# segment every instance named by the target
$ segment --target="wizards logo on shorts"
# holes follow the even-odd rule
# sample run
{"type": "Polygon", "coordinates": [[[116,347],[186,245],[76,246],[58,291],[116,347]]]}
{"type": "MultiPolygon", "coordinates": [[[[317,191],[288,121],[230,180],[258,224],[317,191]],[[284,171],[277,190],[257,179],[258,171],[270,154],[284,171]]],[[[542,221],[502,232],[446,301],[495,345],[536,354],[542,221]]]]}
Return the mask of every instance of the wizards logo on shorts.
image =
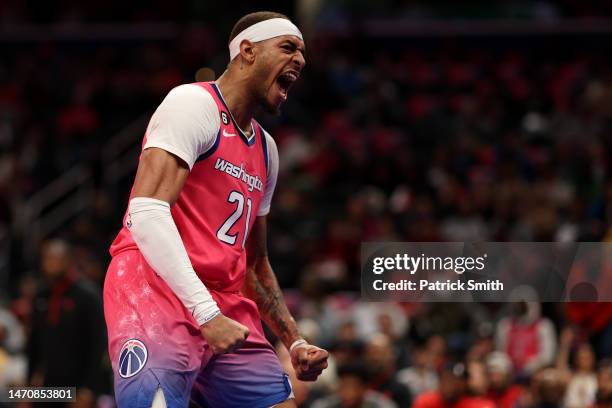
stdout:
{"type": "Polygon", "coordinates": [[[123,378],[128,378],[134,376],[144,368],[147,360],[148,354],[146,346],[141,341],[134,339],[130,339],[125,342],[120,351],[118,369],[119,375],[123,378]]]}

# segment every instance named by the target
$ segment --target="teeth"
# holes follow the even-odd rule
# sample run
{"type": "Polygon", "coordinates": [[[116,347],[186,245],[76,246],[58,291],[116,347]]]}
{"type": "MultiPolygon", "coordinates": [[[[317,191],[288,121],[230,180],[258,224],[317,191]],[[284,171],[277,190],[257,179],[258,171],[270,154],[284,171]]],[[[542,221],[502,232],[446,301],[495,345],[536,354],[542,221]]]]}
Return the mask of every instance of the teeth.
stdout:
{"type": "Polygon", "coordinates": [[[283,76],[287,79],[292,82],[296,81],[298,78],[296,74],[292,72],[288,72],[283,74],[283,76]]]}

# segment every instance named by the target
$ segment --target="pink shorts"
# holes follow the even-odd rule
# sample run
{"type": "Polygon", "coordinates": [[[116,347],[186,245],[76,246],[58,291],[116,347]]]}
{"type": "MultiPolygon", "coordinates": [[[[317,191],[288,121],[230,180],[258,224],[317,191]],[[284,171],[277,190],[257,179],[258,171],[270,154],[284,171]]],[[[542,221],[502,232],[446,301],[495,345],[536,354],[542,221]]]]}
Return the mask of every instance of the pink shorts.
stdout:
{"type": "Polygon", "coordinates": [[[259,313],[254,302],[237,292],[210,291],[224,315],[249,327],[250,335],[242,347],[229,354],[213,355],[200,333],[199,326],[160,276],[156,274],[137,250],[129,250],[116,255],[112,260],[106,275],[104,289],[104,311],[108,331],[109,349],[115,380],[115,396],[119,407],[149,407],[158,388],[163,389],[167,407],[186,407],[190,400],[206,407],[268,407],[286,400],[292,391],[287,375],[283,371],[273,348],[264,336],[259,313]]]}

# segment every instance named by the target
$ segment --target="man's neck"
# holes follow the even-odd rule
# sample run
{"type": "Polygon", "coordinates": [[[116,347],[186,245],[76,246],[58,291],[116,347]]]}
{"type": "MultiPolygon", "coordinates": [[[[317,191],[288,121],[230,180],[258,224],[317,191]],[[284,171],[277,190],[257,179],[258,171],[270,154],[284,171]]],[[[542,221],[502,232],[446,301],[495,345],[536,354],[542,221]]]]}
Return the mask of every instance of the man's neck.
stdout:
{"type": "Polygon", "coordinates": [[[248,79],[234,74],[231,70],[227,70],[215,81],[231,113],[238,126],[245,132],[250,132],[250,125],[253,114],[255,108],[255,104],[252,100],[251,96],[245,91],[249,89],[249,83],[248,79]]]}

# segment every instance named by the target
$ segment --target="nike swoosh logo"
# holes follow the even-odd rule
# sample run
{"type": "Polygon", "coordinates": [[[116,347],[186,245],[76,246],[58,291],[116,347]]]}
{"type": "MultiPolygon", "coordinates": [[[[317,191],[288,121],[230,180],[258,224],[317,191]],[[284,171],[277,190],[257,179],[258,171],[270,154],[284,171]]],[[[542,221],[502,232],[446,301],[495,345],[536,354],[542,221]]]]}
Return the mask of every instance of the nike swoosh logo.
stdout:
{"type": "Polygon", "coordinates": [[[225,129],[223,129],[222,133],[224,137],[233,137],[237,135],[234,133],[227,133],[225,129]]]}

